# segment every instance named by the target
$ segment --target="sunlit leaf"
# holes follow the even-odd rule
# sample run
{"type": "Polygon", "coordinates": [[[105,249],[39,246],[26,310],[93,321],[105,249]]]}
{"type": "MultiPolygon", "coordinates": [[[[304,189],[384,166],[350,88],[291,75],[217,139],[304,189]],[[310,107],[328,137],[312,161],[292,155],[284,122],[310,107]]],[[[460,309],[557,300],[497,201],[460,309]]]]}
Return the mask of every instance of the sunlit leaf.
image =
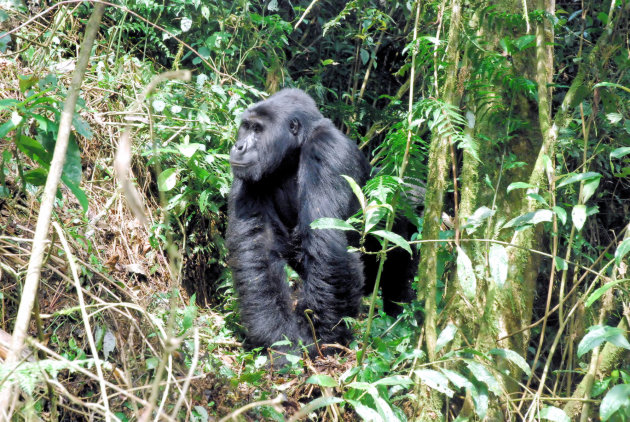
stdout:
{"type": "Polygon", "coordinates": [[[454,324],[450,323],[440,332],[435,347],[435,352],[438,352],[447,344],[453,339],[457,331],[457,327],[454,324]]]}
{"type": "Polygon", "coordinates": [[[578,231],[582,229],[584,224],[586,220],[586,205],[580,204],[573,207],[572,214],[572,219],[573,223],[578,231]]]}
{"type": "Polygon", "coordinates": [[[328,229],[349,230],[356,230],[354,227],[345,221],[335,218],[331,218],[328,217],[324,218],[320,218],[313,221],[310,225],[312,229],[328,229]]]}
{"type": "Polygon", "coordinates": [[[567,215],[566,210],[559,206],[554,206],[552,209],[556,214],[558,218],[562,223],[563,225],[566,224],[567,219],[567,215]]]}
{"type": "Polygon", "coordinates": [[[547,406],[540,411],[539,416],[542,419],[548,420],[556,422],[570,422],[571,420],[562,409],[555,407],[551,406],[547,406]]]}
{"type": "Polygon", "coordinates": [[[579,174],[571,173],[565,176],[568,177],[563,178],[561,182],[557,184],[557,189],[567,185],[585,180],[595,179],[596,178],[598,179],[602,177],[600,173],[594,172],[586,172],[584,173],[577,173],[579,174]]]}
{"type": "Polygon", "coordinates": [[[510,361],[519,367],[527,376],[531,376],[531,370],[527,362],[521,355],[516,352],[512,350],[495,348],[490,350],[489,354],[493,355],[500,356],[510,361]]]}
{"type": "Polygon", "coordinates": [[[332,377],[328,375],[322,374],[316,374],[309,377],[306,381],[306,383],[314,384],[319,385],[325,387],[337,387],[338,385],[337,381],[332,377]]]}
{"type": "Polygon", "coordinates": [[[621,280],[616,280],[605,284],[594,291],[588,298],[585,302],[585,307],[589,307],[603,295],[607,291],[617,285],[624,283],[628,281],[628,279],[619,279],[621,280]]]}
{"type": "Polygon", "coordinates": [[[478,381],[484,383],[488,388],[492,392],[499,397],[501,394],[501,386],[500,384],[491,372],[479,363],[471,360],[466,363],[467,366],[478,381]]]}
{"type": "Polygon", "coordinates": [[[621,384],[613,387],[606,395],[603,399],[600,406],[600,418],[604,421],[606,421],[612,417],[618,410],[625,410],[626,416],[630,408],[630,384],[621,384]]]}
{"type": "Polygon", "coordinates": [[[440,392],[447,395],[448,397],[452,397],[454,395],[454,391],[448,387],[448,379],[444,375],[437,371],[428,369],[422,369],[414,371],[414,372],[420,379],[424,385],[425,384],[431,388],[440,392]]]}
{"type": "Polygon", "coordinates": [[[600,325],[590,326],[588,333],[583,337],[578,346],[577,355],[580,357],[602,344],[603,342],[607,341],[618,347],[621,347],[630,350],[630,344],[626,338],[624,337],[625,331],[615,327],[614,327],[600,325]]]}
{"type": "Polygon", "coordinates": [[[158,177],[157,181],[158,185],[158,189],[161,191],[169,191],[174,188],[177,182],[179,171],[175,168],[168,168],[161,173],[158,177]]]}
{"type": "Polygon", "coordinates": [[[359,201],[361,208],[361,209],[365,211],[366,207],[366,199],[362,191],[360,186],[358,185],[354,179],[349,176],[345,175],[341,175],[349,184],[353,192],[359,201]]]}
{"type": "Polygon", "coordinates": [[[457,275],[465,297],[472,300],[476,295],[476,278],[470,258],[466,254],[463,249],[457,246],[457,275]]]}
{"type": "Polygon", "coordinates": [[[618,266],[621,262],[621,261],[630,250],[630,238],[627,238],[619,245],[615,252],[615,257],[616,263],[618,266]]]}
{"type": "Polygon", "coordinates": [[[503,246],[496,244],[492,244],[489,249],[489,254],[488,259],[492,278],[494,282],[499,288],[503,287],[507,279],[508,271],[508,255],[506,250],[503,246]]]}
{"type": "Polygon", "coordinates": [[[527,213],[512,219],[503,226],[503,228],[520,227],[526,225],[534,225],[541,222],[548,222],[552,221],[553,214],[551,210],[544,209],[540,209],[535,211],[527,213]]]}
{"type": "Polygon", "coordinates": [[[509,193],[513,190],[518,189],[524,189],[535,188],[535,186],[528,183],[522,182],[515,182],[510,184],[507,188],[507,193],[509,193]]]}
{"type": "Polygon", "coordinates": [[[412,254],[411,248],[408,242],[401,236],[397,234],[390,231],[382,230],[378,230],[371,232],[374,235],[384,238],[407,251],[410,254],[412,254]]]}

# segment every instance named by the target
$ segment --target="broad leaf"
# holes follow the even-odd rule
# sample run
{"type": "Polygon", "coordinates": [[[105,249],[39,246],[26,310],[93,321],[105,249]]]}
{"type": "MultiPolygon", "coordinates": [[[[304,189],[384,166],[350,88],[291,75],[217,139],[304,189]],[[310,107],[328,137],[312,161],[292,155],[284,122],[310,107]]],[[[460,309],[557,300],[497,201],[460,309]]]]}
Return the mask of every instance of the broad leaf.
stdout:
{"type": "Polygon", "coordinates": [[[556,422],[570,422],[571,420],[562,409],[555,407],[551,406],[547,406],[540,411],[539,416],[542,419],[548,420],[556,422]]]}
{"type": "Polygon", "coordinates": [[[616,149],[610,153],[610,158],[620,158],[630,154],[630,147],[621,147],[616,149]]]}
{"type": "Polygon", "coordinates": [[[320,218],[313,221],[310,226],[313,229],[329,229],[348,230],[352,230],[357,231],[354,227],[345,221],[340,219],[334,218],[324,217],[326,218],[320,218]]]}
{"type": "Polygon", "coordinates": [[[567,219],[567,215],[566,210],[559,206],[554,206],[552,209],[555,213],[562,223],[563,225],[566,224],[567,219]]]}
{"type": "Polygon", "coordinates": [[[573,207],[572,214],[572,219],[573,223],[578,231],[581,231],[586,220],[586,205],[580,204],[573,207]]]}
{"type": "Polygon", "coordinates": [[[518,366],[527,376],[531,376],[531,370],[526,360],[520,355],[516,352],[512,350],[506,349],[500,349],[496,348],[489,351],[490,354],[493,355],[500,356],[510,361],[518,366]]]}
{"type": "Polygon", "coordinates": [[[583,337],[578,346],[577,355],[580,357],[597,347],[605,341],[607,341],[618,347],[621,347],[630,350],[630,344],[626,338],[624,337],[625,331],[615,327],[596,325],[589,328],[589,332],[583,337]]]}
{"type": "Polygon", "coordinates": [[[160,173],[157,180],[158,186],[159,191],[169,191],[174,188],[177,182],[179,171],[175,168],[168,168],[160,173]]]}
{"type": "Polygon", "coordinates": [[[367,202],[365,197],[362,191],[360,186],[356,183],[356,181],[349,176],[345,175],[341,175],[349,184],[353,192],[359,201],[362,210],[365,212],[367,202]]]}
{"type": "Polygon", "coordinates": [[[628,279],[619,279],[621,280],[616,280],[612,282],[609,282],[595,290],[588,298],[585,303],[585,307],[589,307],[603,295],[607,291],[611,288],[617,285],[624,283],[628,281],[628,279]]]}
{"type": "Polygon", "coordinates": [[[316,384],[325,387],[337,387],[338,385],[337,381],[332,377],[328,375],[322,374],[316,374],[309,377],[306,381],[306,383],[316,384]]]}
{"type": "Polygon", "coordinates": [[[605,421],[611,418],[614,414],[616,412],[620,410],[625,410],[627,413],[630,409],[630,384],[621,384],[613,387],[606,395],[603,399],[600,406],[600,418],[605,421]]]}
{"type": "Polygon", "coordinates": [[[602,177],[600,173],[592,172],[588,172],[582,173],[577,174],[573,173],[568,174],[566,178],[564,178],[561,182],[557,184],[557,188],[560,188],[569,184],[582,181],[584,180],[599,179],[602,177]]]}
{"type": "Polygon", "coordinates": [[[548,222],[552,221],[553,214],[551,210],[544,209],[540,209],[535,211],[526,213],[511,220],[503,226],[503,228],[518,227],[529,225],[534,225],[541,222],[548,222]]]}
{"type": "Polygon", "coordinates": [[[515,182],[510,184],[507,188],[507,193],[509,193],[513,190],[518,189],[524,189],[535,188],[535,186],[525,182],[515,182]]]}
{"type": "Polygon", "coordinates": [[[464,227],[468,234],[472,234],[478,227],[482,225],[485,220],[494,215],[495,211],[485,206],[482,206],[476,210],[472,215],[467,218],[467,221],[464,227]]]}
{"type": "Polygon", "coordinates": [[[502,391],[501,388],[501,384],[497,380],[492,373],[481,364],[471,360],[468,360],[466,364],[469,369],[474,376],[478,381],[483,383],[487,386],[489,391],[493,392],[495,395],[500,396],[502,391]]]}
{"type": "Polygon", "coordinates": [[[621,261],[630,250],[630,238],[627,238],[619,245],[615,252],[615,257],[616,263],[618,266],[621,262],[621,261]]]}
{"type": "Polygon", "coordinates": [[[506,250],[503,246],[496,244],[490,245],[488,260],[493,281],[499,288],[503,287],[507,279],[508,271],[508,256],[506,250]]]}
{"type": "Polygon", "coordinates": [[[463,290],[465,297],[469,299],[474,299],[476,295],[476,278],[470,258],[466,254],[458,245],[457,250],[457,274],[459,282],[463,290]]]}
{"type": "Polygon", "coordinates": [[[439,335],[436,343],[435,350],[436,354],[438,352],[447,344],[453,339],[457,331],[457,327],[453,324],[449,323],[439,335]]]}
{"type": "Polygon", "coordinates": [[[382,230],[378,230],[371,232],[371,234],[384,238],[407,251],[410,255],[412,252],[409,243],[401,236],[397,234],[390,231],[382,230]]]}
{"type": "Polygon", "coordinates": [[[449,397],[453,397],[454,391],[448,387],[448,379],[444,375],[437,371],[428,369],[420,369],[413,372],[422,380],[420,381],[425,384],[431,388],[445,394],[449,397]]]}

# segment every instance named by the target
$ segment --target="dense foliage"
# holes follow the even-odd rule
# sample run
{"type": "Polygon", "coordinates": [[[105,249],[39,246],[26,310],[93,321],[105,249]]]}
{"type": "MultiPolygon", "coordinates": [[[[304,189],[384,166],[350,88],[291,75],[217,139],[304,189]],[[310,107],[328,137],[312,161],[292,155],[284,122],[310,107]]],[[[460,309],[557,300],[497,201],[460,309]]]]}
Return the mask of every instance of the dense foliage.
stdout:
{"type": "MultiPolygon", "coordinates": [[[[60,229],[51,234],[29,335],[29,353],[17,368],[0,364],[4,388],[15,382],[22,392],[14,417],[58,420],[166,418],[204,421],[227,415],[236,419],[409,420],[626,420],[630,417],[629,300],[630,204],[630,1],[597,2],[492,2],[312,1],[130,0],[107,5],[83,82],[52,219],[60,229]],[[311,361],[303,356],[286,356],[292,366],[271,370],[264,350],[245,351],[225,248],[226,198],[232,179],[226,157],[245,107],[288,85],[306,90],[338,128],[357,142],[378,170],[364,189],[351,185],[362,207],[349,221],[319,220],[316,227],[350,230],[379,238],[383,248],[419,248],[421,256],[416,283],[418,297],[397,320],[385,315],[376,296],[365,300],[364,313],[356,320],[347,320],[358,338],[336,356],[311,361]],[[126,131],[131,137],[130,173],[149,217],[145,226],[127,209],[128,193],[117,186],[114,157],[126,131]],[[395,216],[403,213],[417,223],[418,232],[409,243],[390,232],[395,216]],[[180,69],[192,69],[192,79],[161,82],[145,100],[142,93],[158,73],[180,69]],[[66,267],[73,253],[80,269],[75,278],[66,267]],[[76,285],[82,286],[87,303],[77,300],[76,285]],[[60,237],[69,238],[71,250],[62,248],[60,237]]],[[[93,3],[53,1],[47,9],[5,0],[0,7],[0,292],[3,330],[11,334],[18,311],[43,187],[50,172],[70,82],[93,3]]],[[[289,282],[299,284],[299,276],[287,267],[289,282]]]]}

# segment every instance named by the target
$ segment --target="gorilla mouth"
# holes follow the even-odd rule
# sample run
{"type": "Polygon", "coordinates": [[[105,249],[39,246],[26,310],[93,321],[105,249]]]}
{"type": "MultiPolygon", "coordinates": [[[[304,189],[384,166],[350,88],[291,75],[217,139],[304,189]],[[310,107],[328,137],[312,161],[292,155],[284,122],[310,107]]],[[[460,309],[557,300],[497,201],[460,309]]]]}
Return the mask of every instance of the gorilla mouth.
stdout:
{"type": "Polygon", "coordinates": [[[249,162],[242,162],[230,161],[230,165],[234,167],[247,167],[251,165],[251,163],[249,162]]]}

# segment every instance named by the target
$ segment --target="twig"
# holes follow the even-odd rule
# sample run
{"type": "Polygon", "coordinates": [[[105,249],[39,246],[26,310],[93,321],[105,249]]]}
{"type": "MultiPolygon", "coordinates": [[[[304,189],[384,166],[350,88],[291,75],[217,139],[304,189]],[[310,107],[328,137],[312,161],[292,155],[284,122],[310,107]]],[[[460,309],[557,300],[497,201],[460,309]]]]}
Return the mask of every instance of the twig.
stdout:
{"type": "Polygon", "coordinates": [[[250,409],[261,406],[272,406],[276,407],[282,403],[285,399],[284,394],[279,394],[276,398],[272,399],[266,400],[250,403],[234,411],[221,419],[219,422],[226,422],[230,420],[237,420],[236,418],[241,414],[245,412],[250,409]]]}
{"type": "MultiPolygon", "coordinates": [[[[87,25],[85,37],[82,43],[76,66],[61,116],[55,147],[45,187],[34,237],[34,241],[14,330],[11,349],[6,361],[6,365],[14,365],[23,348],[38,287],[44,253],[55,197],[62,172],[69,140],[72,122],[84,74],[87,67],[91,51],[105,7],[103,4],[97,4],[87,25]]],[[[4,393],[0,399],[0,414],[10,420],[12,416],[7,413],[10,403],[19,396],[12,389],[4,393]]]]}
{"type": "Polygon", "coordinates": [[[87,313],[86,306],[79,277],[76,263],[67,241],[60,226],[57,222],[53,222],[53,226],[57,232],[68,260],[77,294],[83,322],[85,327],[87,337],[94,360],[99,381],[105,414],[105,420],[110,422],[111,416],[103,372],[101,360],[98,355],[98,351],[89,321],[89,317],[87,313]]]}

